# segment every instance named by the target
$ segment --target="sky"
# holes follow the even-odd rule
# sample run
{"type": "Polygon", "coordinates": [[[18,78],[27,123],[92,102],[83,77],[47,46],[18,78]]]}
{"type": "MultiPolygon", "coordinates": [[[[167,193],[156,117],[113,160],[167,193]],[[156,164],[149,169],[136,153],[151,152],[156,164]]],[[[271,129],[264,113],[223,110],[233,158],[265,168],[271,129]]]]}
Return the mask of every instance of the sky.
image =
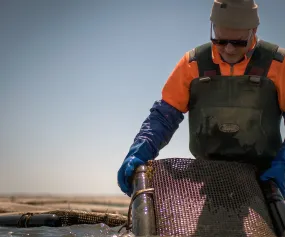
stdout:
{"type": "MultiPolygon", "coordinates": [[[[0,3],[0,194],[25,193],[96,195],[123,195],[117,184],[117,173],[135,137],[155,100],[161,99],[161,90],[169,75],[184,53],[193,48],[209,41],[210,24],[209,18],[213,0],[148,0],[144,1],[122,0],[86,0],[82,1],[68,0],[27,0],[23,1],[3,0],[0,3]]],[[[258,37],[285,47],[284,14],[285,0],[257,0],[261,24],[258,29],[258,37]]],[[[160,153],[157,159],[175,157],[192,157],[188,147],[189,140],[188,129],[188,113],[168,145],[160,153]]],[[[284,137],[284,126],[281,133],[284,137]]]]}

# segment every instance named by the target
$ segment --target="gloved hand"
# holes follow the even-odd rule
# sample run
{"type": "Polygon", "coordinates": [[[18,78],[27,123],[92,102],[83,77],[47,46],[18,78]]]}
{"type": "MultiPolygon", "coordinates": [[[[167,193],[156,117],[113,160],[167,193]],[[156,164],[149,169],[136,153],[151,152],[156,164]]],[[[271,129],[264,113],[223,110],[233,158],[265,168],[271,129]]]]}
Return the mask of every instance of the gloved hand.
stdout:
{"type": "Polygon", "coordinates": [[[129,151],[121,167],[118,172],[118,184],[123,192],[129,196],[133,193],[132,186],[129,180],[138,166],[146,164],[147,161],[153,159],[158,156],[160,149],[167,145],[175,131],[177,130],[184,117],[181,111],[178,110],[166,102],[162,100],[156,101],[150,110],[150,114],[143,123],[139,132],[135,137],[134,142],[131,146],[129,151]]]}
{"type": "Polygon", "coordinates": [[[278,153],[276,157],[272,162],[271,167],[263,173],[260,177],[260,178],[262,181],[266,181],[270,179],[274,179],[276,183],[279,188],[281,193],[282,193],[283,197],[285,197],[285,146],[283,145],[278,153]]]}
{"type": "Polygon", "coordinates": [[[131,197],[133,190],[132,185],[130,182],[130,178],[134,173],[135,170],[138,166],[146,164],[145,163],[145,162],[138,158],[133,156],[126,158],[123,163],[118,172],[118,178],[117,176],[118,182],[118,184],[122,191],[131,197]]]}

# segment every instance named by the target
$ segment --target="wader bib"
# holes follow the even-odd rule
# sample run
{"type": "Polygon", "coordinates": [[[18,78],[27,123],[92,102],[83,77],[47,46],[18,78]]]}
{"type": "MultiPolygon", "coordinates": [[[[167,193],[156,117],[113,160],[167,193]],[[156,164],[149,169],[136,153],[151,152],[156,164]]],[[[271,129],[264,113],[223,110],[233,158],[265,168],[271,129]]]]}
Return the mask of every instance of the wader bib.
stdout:
{"type": "Polygon", "coordinates": [[[272,60],[276,60],[281,61],[285,58],[278,52],[278,46],[264,41],[259,41],[257,44],[246,70],[242,76],[221,76],[220,69],[218,64],[213,63],[212,58],[211,43],[200,46],[190,53],[190,60],[196,60],[199,68],[199,78],[194,79],[190,85],[189,115],[190,151],[196,158],[230,160],[251,163],[258,166],[261,170],[269,167],[272,160],[276,155],[282,144],[280,130],[280,123],[282,115],[279,105],[277,91],[275,85],[267,76],[272,60]]]}

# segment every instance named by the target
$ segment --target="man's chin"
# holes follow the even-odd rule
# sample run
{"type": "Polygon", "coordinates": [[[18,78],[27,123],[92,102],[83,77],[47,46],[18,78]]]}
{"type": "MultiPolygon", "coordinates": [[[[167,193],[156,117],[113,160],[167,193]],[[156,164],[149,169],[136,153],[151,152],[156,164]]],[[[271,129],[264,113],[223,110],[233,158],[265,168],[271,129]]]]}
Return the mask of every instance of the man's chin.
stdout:
{"type": "Polygon", "coordinates": [[[239,57],[236,55],[224,55],[223,57],[224,61],[230,64],[234,64],[240,61],[240,57],[239,57]]]}

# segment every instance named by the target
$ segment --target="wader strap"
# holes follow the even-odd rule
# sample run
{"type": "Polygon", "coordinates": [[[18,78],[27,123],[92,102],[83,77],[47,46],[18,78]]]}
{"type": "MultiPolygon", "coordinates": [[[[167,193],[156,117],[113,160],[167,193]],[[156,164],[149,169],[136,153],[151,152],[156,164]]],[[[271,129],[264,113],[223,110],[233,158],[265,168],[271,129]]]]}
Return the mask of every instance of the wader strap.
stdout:
{"type": "Polygon", "coordinates": [[[221,75],[219,65],[214,63],[212,59],[212,54],[211,43],[207,43],[196,48],[195,51],[195,55],[197,62],[199,71],[199,75],[200,77],[209,76],[221,75]]]}
{"type": "Polygon", "coordinates": [[[257,44],[252,56],[245,70],[244,76],[245,75],[246,75],[267,76],[272,60],[275,59],[275,56],[278,49],[278,46],[264,41],[260,40],[257,44]]]}

